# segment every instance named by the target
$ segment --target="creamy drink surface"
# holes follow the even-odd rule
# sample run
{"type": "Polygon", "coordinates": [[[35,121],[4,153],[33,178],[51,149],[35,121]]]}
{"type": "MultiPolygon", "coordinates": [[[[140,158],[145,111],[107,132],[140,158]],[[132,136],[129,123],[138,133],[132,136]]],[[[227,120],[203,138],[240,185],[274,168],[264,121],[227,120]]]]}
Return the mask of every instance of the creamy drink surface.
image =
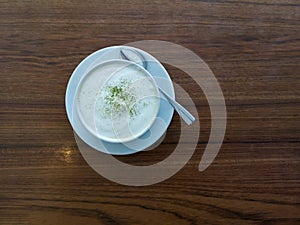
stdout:
{"type": "Polygon", "coordinates": [[[77,109],[82,122],[87,127],[89,131],[96,135],[103,140],[115,142],[122,142],[131,140],[139,136],[147,130],[154,120],[157,114],[159,105],[158,91],[153,80],[145,70],[129,62],[120,60],[114,60],[102,64],[96,67],[87,74],[81,82],[77,94],[77,109]]]}

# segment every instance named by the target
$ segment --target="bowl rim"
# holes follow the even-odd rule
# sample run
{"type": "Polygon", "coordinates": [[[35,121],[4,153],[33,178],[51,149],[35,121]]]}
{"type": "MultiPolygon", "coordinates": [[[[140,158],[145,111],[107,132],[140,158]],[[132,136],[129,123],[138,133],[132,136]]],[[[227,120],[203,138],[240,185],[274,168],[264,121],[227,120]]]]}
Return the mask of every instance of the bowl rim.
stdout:
{"type": "MultiPolygon", "coordinates": [[[[158,114],[160,106],[160,97],[158,86],[154,78],[150,73],[150,72],[140,65],[134,62],[122,59],[109,59],[111,60],[106,60],[99,63],[98,63],[91,68],[87,71],[84,74],[81,78],[76,89],[74,102],[75,104],[76,111],[78,115],[79,120],[89,133],[98,138],[104,141],[106,141],[112,143],[123,143],[131,141],[143,135],[153,124],[158,114]],[[117,138],[119,137],[114,138],[108,137],[97,132],[95,128],[94,132],[86,123],[80,110],[80,108],[78,102],[78,96],[80,92],[80,88],[81,88],[84,81],[88,76],[90,74],[96,69],[99,67],[106,65],[104,64],[115,63],[120,63],[120,62],[128,65],[132,65],[139,69],[146,77],[150,78],[151,81],[155,90],[155,95],[159,100],[158,100],[155,108],[155,112],[145,127],[139,132],[133,135],[123,138],[117,138]]],[[[108,78],[105,82],[109,80],[108,78]]],[[[131,133],[132,135],[132,130],[131,133]]]]}

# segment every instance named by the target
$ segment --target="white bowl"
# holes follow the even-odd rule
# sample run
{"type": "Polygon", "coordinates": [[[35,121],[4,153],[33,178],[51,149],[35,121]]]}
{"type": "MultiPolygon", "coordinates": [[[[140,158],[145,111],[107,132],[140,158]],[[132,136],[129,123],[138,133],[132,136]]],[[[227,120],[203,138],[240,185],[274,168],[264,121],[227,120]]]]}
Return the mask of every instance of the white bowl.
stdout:
{"type": "Polygon", "coordinates": [[[155,81],[149,72],[139,65],[129,61],[116,59],[103,62],[95,66],[85,74],[80,81],[76,91],[75,106],[81,123],[91,134],[102,140],[114,143],[121,143],[133,140],[145,133],[152,125],[158,113],[160,103],[159,96],[159,92],[155,81]]]}

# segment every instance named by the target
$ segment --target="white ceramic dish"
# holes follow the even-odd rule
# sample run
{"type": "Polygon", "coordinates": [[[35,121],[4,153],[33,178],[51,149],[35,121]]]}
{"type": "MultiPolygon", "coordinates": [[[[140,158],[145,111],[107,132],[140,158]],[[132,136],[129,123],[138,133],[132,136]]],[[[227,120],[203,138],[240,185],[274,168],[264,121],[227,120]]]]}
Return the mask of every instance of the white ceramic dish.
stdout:
{"type": "MultiPolygon", "coordinates": [[[[77,112],[74,102],[75,102],[76,91],[82,78],[87,71],[91,70],[94,66],[107,60],[120,59],[120,50],[123,48],[131,48],[133,47],[123,46],[112,46],[97,51],[85,58],[76,68],[73,72],[68,83],[65,98],[66,110],[68,118],[76,134],[87,144],[97,150],[103,152],[116,155],[125,155],[134,153],[148,148],[156,143],[165,133],[171,121],[174,111],[171,105],[161,95],[159,110],[155,119],[151,127],[142,135],[138,138],[132,140],[125,143],[114,143],[102,140],[90,133],[82,123],[77,112]]],[[[175,98],[174,89],[170,78],[165,68],[161,65],[159,61],[149,54],[139,49],[133,48],[138,51],[144,56],[147,61],[147,70],[154,78],[158,86],[164,89],[171,97],[175,98]]]]}
{"type": "Polygon", "coordinates": [[[139,65],[135,63],[124,60],[114,59],[100,63],[85,74],[79,83],[77,90],[75,101],[76,108],[79,118],[86,129],[93,135],[101,140],[116,143],[122,143],[134,140],[147,131],[152,125],[157,115],[159,108],[159,92],[155,81],[149,72],[139,65]]]}

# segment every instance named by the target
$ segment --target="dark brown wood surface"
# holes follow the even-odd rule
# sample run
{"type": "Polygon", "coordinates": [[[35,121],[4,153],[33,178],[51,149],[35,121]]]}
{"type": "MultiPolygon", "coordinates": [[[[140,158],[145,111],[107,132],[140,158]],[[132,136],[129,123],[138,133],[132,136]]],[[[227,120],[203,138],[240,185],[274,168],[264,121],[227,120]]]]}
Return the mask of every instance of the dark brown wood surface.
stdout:
{"type": "MultiPolygon", "coordinates": [[[[0,0],[0,200],[0,225],[17,224],[50,225],[71,224],[129,224],[183,224],[300,224],[300,60],[299,49],[300,5],[298,0],[235,0],[227,1],[219,0],[135,1],[60,1],[56,0],[22,1],[0,0]],[[67,82],[73,70],[82,59],[93,52],[104,47],[124,44],[139,40],[163,40],[176,43],[190,49],[200,56],[210,67],[219,81],[225,97],[228,115],[226,136],[219,154],[211,166],[203,172],[198,172],[197,168],[209,137],[211,120],[208,103],[200,88],[179,70],[166,65],[172,79],[181,85],[192,96],[201,118],[201,132],[196,150],[191,160],[182,170],[168,180],[151,186],[141,187],[124,186],[107,180],[98,174],[85,162],[78,149],[65,110],[64,99],[67,82]]],[[[175,114],[164,142],[153,151],[117,158],[124,162],[135,165],[150,165],[167,157],[174,149],[178,140],[179,117],[175,114]]]]}

